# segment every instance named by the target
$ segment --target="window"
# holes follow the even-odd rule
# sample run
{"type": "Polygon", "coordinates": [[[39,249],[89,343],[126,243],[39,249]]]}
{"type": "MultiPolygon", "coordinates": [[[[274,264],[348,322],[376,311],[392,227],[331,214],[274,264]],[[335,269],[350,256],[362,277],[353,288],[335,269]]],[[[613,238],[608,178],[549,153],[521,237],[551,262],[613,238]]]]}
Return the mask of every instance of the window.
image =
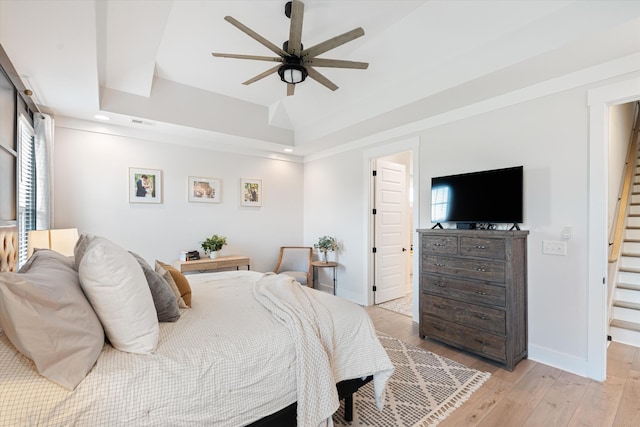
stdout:
{"type": "Polygon", "coordinates": [[[19,248],[18,261],[18,267],[22,266],[27,261],[27,251],[28,231],[35,229],[36,213],[35,166],[34,129],[23,116],[20,116],[18,123],[18,156],[19,160],[18,171],[18,228],[19,232],[18,241],[19,248]]]}
{"type": "Polygon", "coordinates": [[[449,204],[449,200],[450,186],[440,186],[432,188],[432,207],[431,205],[432,213],[432,222],[446,221],[448,217],[449,204]]]}

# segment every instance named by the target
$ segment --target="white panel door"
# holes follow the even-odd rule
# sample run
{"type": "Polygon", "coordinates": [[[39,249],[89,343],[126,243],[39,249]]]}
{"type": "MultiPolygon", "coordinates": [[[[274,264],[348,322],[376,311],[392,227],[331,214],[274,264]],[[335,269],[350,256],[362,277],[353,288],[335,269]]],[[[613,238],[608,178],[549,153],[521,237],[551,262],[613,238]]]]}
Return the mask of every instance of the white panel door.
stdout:
{"type": "Polygon", "coordinates": [[[375,259],[375,284],[376,288],[374,299],[376,304],[402,297],[404,293],[405,283],[407,279],[406,268],[406,258],[409,252],[405,246],[406,242],[407,201],[406,186],[406,169],[404,165],[377,159],[376,164],[377,174],[375,178],[375,204],[376,214],[374,218],[375,229],[374,244],[376,248],[375,259]]]}

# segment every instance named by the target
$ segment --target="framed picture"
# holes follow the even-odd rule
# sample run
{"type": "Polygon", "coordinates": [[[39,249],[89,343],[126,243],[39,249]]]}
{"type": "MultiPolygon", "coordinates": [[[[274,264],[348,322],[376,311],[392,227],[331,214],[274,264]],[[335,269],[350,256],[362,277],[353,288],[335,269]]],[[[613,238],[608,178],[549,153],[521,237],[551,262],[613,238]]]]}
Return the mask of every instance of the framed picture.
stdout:
{"type": "Polygon", "coordinates": [[[188,201],[191,202],[217,203],[221,202],[221,183],[219,179],[200,177],[190,177],[188,179],[188,201]]]}
{"type": "Polygon", "coordinates": [[[241,206],[262,206],[262,179],[251,179],[241,178],[241,206]]]}
{"type": "Polygon", "coordinates": [[[129,203],[162,203],[162,170],[153,169],[129,168],[129,177],[128,181],[129,191],[129,203]]]}

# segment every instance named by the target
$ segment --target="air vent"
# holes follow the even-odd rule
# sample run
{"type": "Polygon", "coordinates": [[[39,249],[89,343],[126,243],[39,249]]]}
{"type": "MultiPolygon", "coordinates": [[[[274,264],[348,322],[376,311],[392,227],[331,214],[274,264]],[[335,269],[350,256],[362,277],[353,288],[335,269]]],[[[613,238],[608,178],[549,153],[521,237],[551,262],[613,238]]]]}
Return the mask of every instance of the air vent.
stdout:
{"type": "Polygon", "coordinates": [[[131,121],[132,124],[137,125],[155,126],[155,122],[132,118],[131,121]]]}

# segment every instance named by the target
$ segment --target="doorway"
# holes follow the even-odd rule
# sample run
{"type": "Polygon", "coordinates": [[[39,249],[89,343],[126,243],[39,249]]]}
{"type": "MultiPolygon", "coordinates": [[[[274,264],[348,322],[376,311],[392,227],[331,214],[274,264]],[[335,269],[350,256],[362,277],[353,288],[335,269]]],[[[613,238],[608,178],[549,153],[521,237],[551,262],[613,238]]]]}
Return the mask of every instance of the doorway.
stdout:
{"type": "Polygon", "coordinates": [[[371,179],[372,195],[371,206],[372,240],[373,304],[412,317],[414,309],[413,298],[413,240],[414,236],[413,205],[413,153],[409,150],[373,158],[371,160],[371,179]]]}
{"type": "Polygon", "coordinates": [[[640,99],[640,78],[635,78],[594,89],[588,91],[589,121],[589,164],[588,261],[588,285],[589,289],[588,320],[587,377],[603,382],[606,378],[606,358],[608,316],[607,309],[607,294],[608,226],[607,203],[607,192],[608,158],[609,136],[608,109],[610,105],[634,101],[640,99]]]}

